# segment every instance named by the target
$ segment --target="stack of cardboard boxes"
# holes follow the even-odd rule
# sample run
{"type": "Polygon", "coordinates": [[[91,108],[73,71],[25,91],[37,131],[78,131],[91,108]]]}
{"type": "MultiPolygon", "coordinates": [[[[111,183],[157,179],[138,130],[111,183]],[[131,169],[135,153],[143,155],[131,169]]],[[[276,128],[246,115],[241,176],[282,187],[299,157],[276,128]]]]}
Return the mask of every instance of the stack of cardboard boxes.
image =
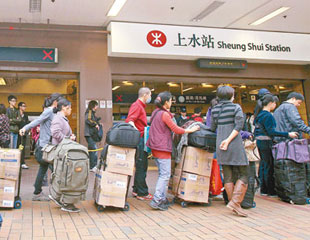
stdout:
{"type": "Polygon", "coordinates": [[[135,159],[136,149],[119,147],[110,145],[108,149],[106,160],[106,165],[105,170],[103,166],[97,171],[96,176],[94,190],[94,196],[95,200],[98,205],[107,206],[111,206],[115,207],[124,208],[126,201],[127,190],[130,178],[134,173],[135,159]]]}
{"type": "Polygon", "coordinates": [[[174,174],[171,178],[169,184],[169,192],[181,199],[191,202],[208,203],[211,169],[212,167],[213,153],[210,153],[205,150],[189,146],[183,149],[181,161],[175,169],[174,174]]]}
{"type": "Polygon", "coordinates": [[[14,206],[15,194],[15,190],[16,188],[19,175],[20,167],[20,154],[21,156],[20,150],[16,149],[1,149],[0,147],[0,207],[9,208],[13,208],[14,206]]]}

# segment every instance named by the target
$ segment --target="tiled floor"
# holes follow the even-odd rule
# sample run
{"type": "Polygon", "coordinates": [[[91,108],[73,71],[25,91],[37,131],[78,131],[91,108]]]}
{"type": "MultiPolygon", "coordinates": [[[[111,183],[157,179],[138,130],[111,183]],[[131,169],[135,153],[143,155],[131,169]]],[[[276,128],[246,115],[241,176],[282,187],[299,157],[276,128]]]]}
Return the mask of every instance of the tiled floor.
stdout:
{"type": "MultiPolygon", "coordinates": [[[[23,207],[19,210],[0,210],[4,220],[0,234],[0,239],[58,239],[62,240],[71,239],[197,239],[310,239],[309,221],[310,217],[310,206],[298,206],[287,204],[273,198],[256,196],[257,207],[248,211],[249,218],[241,218],[234,215],[226,208],[223,201],[213,201],[212,206],[206,207],[195,205],[183,209],[177,204],[171,207],[169,211],[163,212],[153,210],[149,207],[147,202],[142,202],[132,198],[128,199],[131,211],[123,212],[117,209],[108,209],[101,213],[97,211],[91,198],[93,179],[91,179],[87,200],[78,205],[83,210],[77,214],[70,214],[62,212],[55,204],[46,202],[39,203],[31,201],[32,185],[36,176],[37,166],[34,161],[29,161],[30,169],[23,172],[21,195],[23,200],[23,207]]],[[[156,171],[149,171],[148,182],[153,192],[155,181],[157,176],[156,171]]]]}

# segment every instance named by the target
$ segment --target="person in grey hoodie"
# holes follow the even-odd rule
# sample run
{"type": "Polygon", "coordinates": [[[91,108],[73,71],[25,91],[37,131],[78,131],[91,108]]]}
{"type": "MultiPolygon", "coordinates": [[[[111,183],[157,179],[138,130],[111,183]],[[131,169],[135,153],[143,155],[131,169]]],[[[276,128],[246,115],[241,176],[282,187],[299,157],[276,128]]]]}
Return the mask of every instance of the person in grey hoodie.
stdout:
{"type": "Polygon", "coordinates": [[[40,116],[36,119],[22,128],[19,132],[22,137],[25,133],[25,132],[38,125],[40,125],[40,134],[39,139],[36,146],[35,153],[35,157],[40,165],[34,185],[35,189],[34,191],[32,201],[49,201],[49,198],[43,194],[42,189],[42,185],[44,177],[48,169],[49,164],[42,159],[42,154],[43,156],[42,149],[43,147],[50,142],[51,134],[50,126],[55,114],[54,110],[57,106],[58,101],[63,97],[59,93],[55,93],[45,99],[44,106],[44,110],[40,116]]]}
{"type": "MultiPolygon", "coordinates": [[[[301,118],[297,108],[301,105],[304,100],[304,96],[302,94],[295,92],[293,92],[288,95],[287,100],[288,101],[285,101],[276,109],[274,113],[274,117],[276,121],[277,126],[276,127],[276,131],[285,132],[297,132],[299,133],[299,137],[302,137],[302,132],[307,133],[305,134],[310,134],[310,127],[306,125],[302,119],[301,118]]],[[[287,140],[287,138],[283,137],[278,137],[274,139],[278,142],[279,142],[287,140]]]]}

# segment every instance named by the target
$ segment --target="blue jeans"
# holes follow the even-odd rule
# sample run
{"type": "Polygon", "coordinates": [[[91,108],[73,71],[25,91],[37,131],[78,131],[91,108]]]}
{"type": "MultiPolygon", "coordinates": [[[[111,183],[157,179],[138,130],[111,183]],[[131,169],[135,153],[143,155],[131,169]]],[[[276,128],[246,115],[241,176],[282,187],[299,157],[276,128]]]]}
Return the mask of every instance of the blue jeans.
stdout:
{"type": "Polygon", "coordinates": [[[144,139],[143,136],[140,140],[138,147],[137,154],[139,154],[137,159],[136,157],[136,168],[134,181],[133,192],[135,192],[139,195],[137,196],[146,196],[149,194],[148,189],[148,187],[146,183],[146,178],[147,174],[148,164],[147,154],[144,150],[144,139]]]}
{"type": "Polygon", "coordinates": [[[157,165],[159,173],[158,180],[157,180],[155,192],[153,200],[158,203],[165,201],[166,197],[166,189],[170,178],[171,172],[171,159],[163,159],[155,158],[155,161],[157,165]]]}
{"type": "Polygon", "coordinates": [[[14,133],[10,132],[10,148],[16,149],[17,148],[18,134],[19,133],[14,133]]]}
{"type": "Polygon", "coordinates": [[[37,147],[35,150],[35,157],[37,161],[40,165],[39,168],[35,182],[34,186],[35,188],[34,194],[40,194],[42,191],[42,185],[44,177],[48,169],[49,165],[49,164],[42,159],[42,155],[43,155],[42,151],[42,147],[37,146],[37,147]]]}
{"type": "MultiPolygon", "coordinates": [[[[89,152],[90,162],[90,169],[94,168],[97,164],[98,156],[97,152],[89,152]]],[[[97,149],[96,143],[91,137],[87,136],[85,136],[86,139],[88,144],[88,148],[89,150],[93,150],[97,149]]]]}

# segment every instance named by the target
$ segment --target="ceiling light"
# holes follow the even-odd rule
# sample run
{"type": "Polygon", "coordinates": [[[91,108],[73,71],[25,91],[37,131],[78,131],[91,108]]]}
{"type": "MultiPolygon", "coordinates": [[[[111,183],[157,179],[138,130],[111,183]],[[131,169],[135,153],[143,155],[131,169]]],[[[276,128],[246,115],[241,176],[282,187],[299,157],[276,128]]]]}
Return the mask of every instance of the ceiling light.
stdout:
{"type": "Polygon", "coordinates": [[[119,87],[120,89],[120,86],[116,86],[112,88],[112,91],[117,90],[119,87]]]}
{"type": "Polygon", "coordinates": [[[115,0],[107,15],[107,16],[112,17],[117,16],[119,12],[122,8],[126,2],[128,0],[115,0]]]}
{"type": "Polygon", "coordinates": [[[169,82],[166,84],[170,87],[179,87],[179,84],[171,82],[169,82]]]}
{"type": "Polygon", "coordinates": [[[187,88],[182,91],[184,92],[194,89],[193,87],[189,87],[191,88],[187,88]]]}
{"type": "Polygon", "coordinates": [[[134,84],[132,82],[128,81],[123,81],[122,83],[127,86],[133,86],[134,84]]]}
{"type": "Polygon", "coordinates": [[[6,85],[6,83],[5,79],[1,77],[0,80],[0,85],[6,85]]]}
{"type": "Polygon", "coordinates": [[[242,89],[246,88],[246,85],[241,85],[240,88],[244,88],[242,89]]]}
{"type": "Polygon", "coordinates": [[[153,88],[152,87],[151,92],[156,90],[153,88]]]}
{"type": "Polygon", "coordinates": [[[279,86],[279,90],[280,88],[281,90],[286,88],[283,86],[279,86]]]}
{"type": "Polygon", "coordinates": [[[200,13],[195,17],[192,19],[191,20],[191,21],[196,22],[200,21],[208,15],[214,11],[226,2],[220,1],[214,1],[200,13]]]}
{"type": "Polygon", "coordinates": [[[263,23],[280,14],[289,9],[291,8],[289,7],[280,7],[280,8],[261,18],[252,23],[250,23],[250,25],[255,26],[259,25],[263,23]]]}
{"type": "Polygon", "coordinates": [[[213,88],[214,86],[215,85],[204,83],[200,84],[203,86],[201,87],[208,88],[213,88]]]}

